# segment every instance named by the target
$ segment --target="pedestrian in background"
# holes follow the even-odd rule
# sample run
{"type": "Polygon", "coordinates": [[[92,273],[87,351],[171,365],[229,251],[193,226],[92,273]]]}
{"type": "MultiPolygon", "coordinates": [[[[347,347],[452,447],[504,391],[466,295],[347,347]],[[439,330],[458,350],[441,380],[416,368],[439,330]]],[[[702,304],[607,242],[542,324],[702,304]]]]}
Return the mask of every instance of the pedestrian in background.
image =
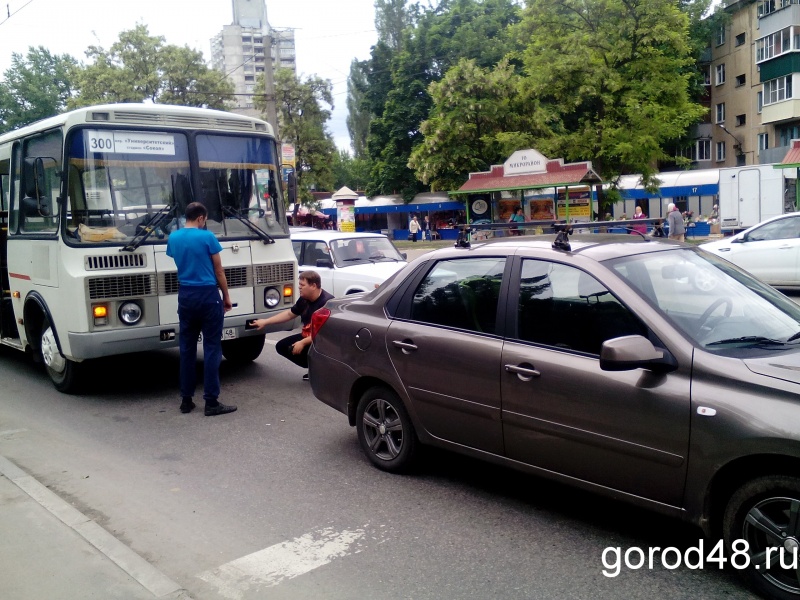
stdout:
{"type": "MultiPolygon", "coordinates": [[[[632,234],[636,233],[647,234],[647,225],[644,223],[637,223],[631,226],[631,232],[632,234]]],[[[643,213],[643,209],[639,206],[635,206],[635,212],[632,218],[635,220],[642,219],[646,219],[647,215],[643,213]]]]}
{"type": "Polygon", "coordinates": [[[683,216],[674,203],[670,203],[668,206],[667,224],[669,228],[669,239],[672,239],[680,241],[684,241],[685,237],[685,226],[683,216]]]}
{"type": "MultiPolygon", "coordinates": [[[[302,330],[300,334],[294,334],[278,341],[276,345],[276,352],[303,368],[308,369],[308,353],[312,342],[311,335],[311,320],[314,312],[325,305],[334,296],[321,288],[321,279],[319,274],[311,269],[300,273],[298,285],[300,298],[292,307],[271,317],[251,321],[251,325],[257,326],[259,330],[270,324],[276,324],[290,321],[299,316],[301,317],[302,330]]],[[[304,381],[309,381],[308,373],[302,376],[304,381]]]]}
{"type": "Polygon", "coordinates": [[[422,237],[422,241],[426,241],[426,239],[431,242],[431,229],[429,217],[430,216],[426,215],[423,220],[421,224],[422,237]]]}
{"type": "Polygon", "coordinates": [[[220,255],[222,248],[215,235],[205,229],[208,213],[206,207],[198,202],[192,202],[185,209],[185,226],[171,233],[168,239],[166,254],[173,258],[177,267],[179,284],[178,301],[180,360],[180,391],[182,399],[180,410],[183,414],[191,412],[196,406],[193,400],[196,384],[196,360],[199,333],[203,333],[205,416],[214,416],[237,411],[237,406],[221,404],[218,400],[220,392],[219,367],[221,360],[221,343],[224,313],[232,309],[226,278],[220,255]]]}
{"type": "Polygon", "coordinates": [[[414,216],[411,221],[409,225],[409,232],[411,241],[416,242],[417,240],[417,235],[421,227],[418,221],[416,216],[414,216]]]}

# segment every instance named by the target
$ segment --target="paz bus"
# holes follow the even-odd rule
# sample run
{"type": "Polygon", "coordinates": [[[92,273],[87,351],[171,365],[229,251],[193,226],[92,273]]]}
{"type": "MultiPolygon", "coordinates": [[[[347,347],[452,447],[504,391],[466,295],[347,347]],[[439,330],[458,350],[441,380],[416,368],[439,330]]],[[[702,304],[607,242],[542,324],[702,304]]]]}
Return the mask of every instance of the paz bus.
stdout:
{"type": "Polygon", "coordinates": [[[166,252],[168,235],[184,225],[183,211],[189,202],[200,201],[208,208],[207,229],[215,233],[223,248],[221,256],[234,309],[225,314],[222,353],[228,361],[253,361],[264,347],[265,334],[248,326],[248,321],[287,309],[297,300],[297,264],[289,236],[280,181],[281,156],[270,125],[259,119],[208,109],[146,104],[115,104],[83,108],[55,116],[0,136],[0,344],[24,351],[41,361],[57,390],[70,393],[92,375],[92,358],[177,346],[179,334],[177,268],[166,252]]]}

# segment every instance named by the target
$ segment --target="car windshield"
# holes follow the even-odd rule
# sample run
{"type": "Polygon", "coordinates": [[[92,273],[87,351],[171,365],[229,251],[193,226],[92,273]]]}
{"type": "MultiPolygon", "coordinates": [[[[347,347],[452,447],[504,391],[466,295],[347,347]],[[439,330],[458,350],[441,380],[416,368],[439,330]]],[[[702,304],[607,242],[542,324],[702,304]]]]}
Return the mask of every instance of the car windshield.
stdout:
{"type": "Polygon", "coordinates": [[[183,133],[169,132],[83,129],[71,136],[68,153],[68,210],[64,216],[66,239],[73,243],[115,243],[127,245],[147,235],[151,241],[162,241],[175,229],[181,227],[185,207],[192,201],[201,201],[209,209],[207,228],[220,238],[263,238],[262,230],[270,234],[284,234],[283,212],[277,208],[282,202],[279,193],[278,170],[272,139],[250,136],[196,135],[200,189],[195,189],[190,164],[189,139],[183,133]]]}
{"type": "Polygon", "coordinates": [[[705,252],[689,249],[677,249],[668,251],[650,253],[611,260],[607,263],[651,304],[659,310],[679,329],[698,346],[707,350],[730,354],[749,349],[759,352],[794,348],[800,345],[800,306],[770,287],[729,263],[705,252]]]}
{"type": "Polygon", "coordinates": [[[380,236],[374,237],[361,237],[349,239],[340,239],[331,241],[329,245],[331,249],[335,264],[338,268],[359,264],[381,262],[396,262],[405,260],[388,238],[380,236]]]}

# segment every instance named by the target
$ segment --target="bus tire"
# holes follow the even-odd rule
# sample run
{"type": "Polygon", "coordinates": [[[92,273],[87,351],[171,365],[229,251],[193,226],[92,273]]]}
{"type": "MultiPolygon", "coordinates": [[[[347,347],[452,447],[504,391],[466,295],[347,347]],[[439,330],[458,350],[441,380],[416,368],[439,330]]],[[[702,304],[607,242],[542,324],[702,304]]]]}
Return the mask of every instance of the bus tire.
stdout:
{"type": "Polygon", "coordinates": [[[257,359],[263,349],[265,342],[265,334],[261,334],[232,340],[226,340],[222,342],[222,355],[229,361],[239,363],[251,362],[257,359]]]}
{"type": "Polygon", "coordinates": [[[78,387],[78,376],[79,364],[64,357],[59,350],[54,331],[47,317],[45,317],[42,325],[39,349],[46,371],[56,389],[63,393],[74,393],[78,387]]]}

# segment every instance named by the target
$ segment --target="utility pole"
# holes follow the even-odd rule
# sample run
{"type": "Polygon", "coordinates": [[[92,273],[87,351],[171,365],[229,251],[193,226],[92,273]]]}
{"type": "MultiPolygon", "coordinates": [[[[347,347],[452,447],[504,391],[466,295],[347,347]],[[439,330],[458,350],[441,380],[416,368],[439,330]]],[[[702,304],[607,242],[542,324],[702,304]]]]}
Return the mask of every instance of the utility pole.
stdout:
{"type": "Polygon", "coordinates": [[[274,80],[274,68],[272,48],[273,36],[272,38],[271,29],[268,29],[264,38],[265,60],[265,68],[264,72],[265,78],[266,112],[267,121],[272,125],[276,140],[280,141],[278,126],[274,80]]]}

